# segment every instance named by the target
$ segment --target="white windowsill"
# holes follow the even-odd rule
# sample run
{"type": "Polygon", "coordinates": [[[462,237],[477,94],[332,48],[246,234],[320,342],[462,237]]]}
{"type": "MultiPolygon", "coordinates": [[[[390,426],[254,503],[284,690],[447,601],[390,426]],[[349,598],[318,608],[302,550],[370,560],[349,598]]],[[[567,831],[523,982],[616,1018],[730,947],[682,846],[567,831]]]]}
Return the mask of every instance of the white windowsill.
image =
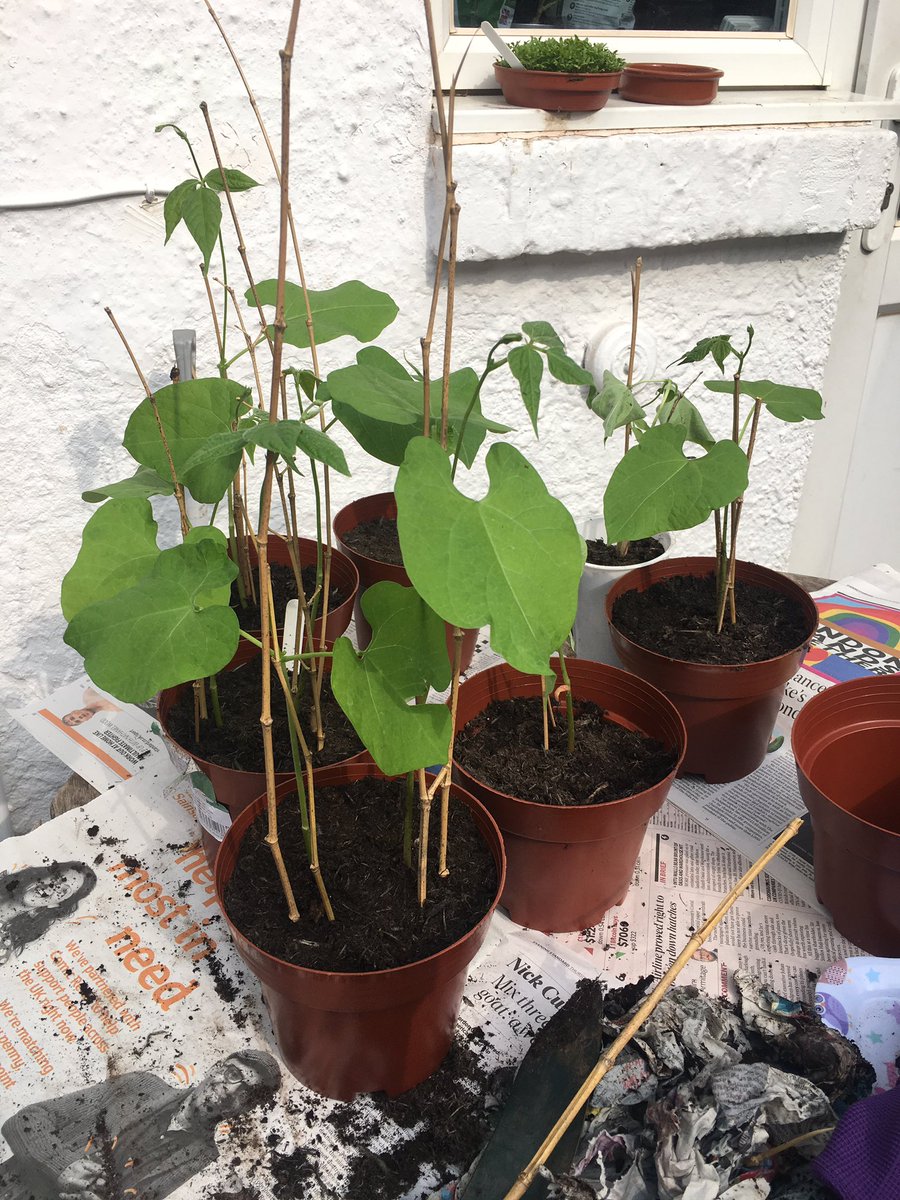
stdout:
{"type": "MultiPolygon", "coordinates": [[[[592,133],[597,134],[634,130],[652,130],[800,124],[844,124],[864,122],[900,121],[900,100],[888,100],[860,94],[801,90],[772,91],[758,90],[720,92],[713,104],[696,106],[669,106],[632,103],[614,95],[600,112],[559,114],[508,105],[499,94],[484,93],[457,97],[455,113],[455,134],[458,141],[491,140],[496,135],[592,133]]],[[[438,130],[437,111],[433,115],[433,127],[438,130]]]]}

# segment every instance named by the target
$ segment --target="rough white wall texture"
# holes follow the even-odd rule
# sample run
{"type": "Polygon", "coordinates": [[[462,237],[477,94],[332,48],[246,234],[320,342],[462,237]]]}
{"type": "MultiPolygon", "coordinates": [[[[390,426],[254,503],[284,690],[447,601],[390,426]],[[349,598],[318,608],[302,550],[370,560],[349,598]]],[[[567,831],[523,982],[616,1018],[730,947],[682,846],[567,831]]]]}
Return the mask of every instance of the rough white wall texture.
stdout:
{"type": "Polygon", "coordinates": [[[507,259],[520,254],[605,251],[647,246],[693,245],[730,238],[839,232],[876,225],[897,138],[888,130],[851,128],[736,129],[516,139],[460,146],[455,153],[455,173],[467,207],[467,221],[459,241],[461,259],[507,259]]]}
{"type": "MultiPolygon", "coordinates": [[[[119,438],[142,392],[102,307],[110,304],[154,386],[169,373],[173,327],[197,327],[199,371],[213,374],[214,350],[196,251],[181,229],[164,248],[162,205],[145,210],[138,201],[114,201],[71,208],[0,214],[0,303],[6,319],[0,361],[5,411],[3,582],[0,591],[0,710],[38,696],[79,674],[82,663],[63,645],[58,583],[76,554],[89,509],[78,497],[86,487],[130,472],[119,438]]],[[[197,104],[207,100],[226,162],[262,180],[266,186],[239,198],[245,238],[256,277],[275,273],[277,193],[268,157],[227,55],[201,0],[156,3],[34,0],[3,33],[2,108],[6,125],[0,202],[84,195],[148,183],[170,188],[190,171],[184,145],[170,132],[154,136],[155,124],[175,120],[191,134],[204,171],[213,166],[197,104]]],[[[429,72],[420,5],[405,0],[378,13],[364,0],[307,0],[302,9],[295,64],[293,189],[311,287],[326,287],[354,276],[392,293],[402,311],[382,340],[388,349],[416,358],[430,291],[429,213],[432,207],[429,72]]],[[[625,162],[620,204],[639,215],[645,267],[643,318],[668,362],[703,333],[758,327],[753,374],[816,386],[822,376],[840,281],[843,236],[798,225],[789,238],[776,219],[715,227],[733,240],[659,247],[686,238],[660,237],[643,178],[625,162]]],[[[530,318],[553,321],[577,358],[600,323],[628,318],[630,252],[597,253],[597,241],[564,240],[570,250],[461,265],[454,363],[477,365],[496,336],[530,318]]],[[[556,385],[545,397],[541,441],[536,444],[507,380],[487,391],[485,409],[517,426],[516,440],[579,519],[594,511],[615,460],[577,392],[556,385]]],[[[786,561],[812,430],[770,425],[762,431],[756,485],[743,517],[743,553],[776,567],[786,561]]],[[[287,0],[259,5],[220,0],[219,10],[277,140],[279,59],[289,8],[287,0]]],[[[52,791],[68,774],[0,712],[0,764],[19,831],[45,819],[52,791]]],[[[392,470],[369,462],[349,445],[353,479],[336,484],[336,503],[392,485],[392,470]]],[[[678,158],[685,139],[671,134],[657,139],[674,171],[700,176],[719,167],[713,143],[687,163],[678,158]]],[[[486,220],[506,221],[507,178],[497,178],[497,213],[469,211],[465,183],[460,188],[465,236],[474,245],[486,220]]],[[[847,159],[873,192],[869,132],[846,132],[847,159]]],[[[748,211],[745,177],[723,173],[715,209],[748,211]]],[[[666,228],[696,229],[693,196],[684,190],[669,197],[666,228]]],[[[355,347],[335,342],[321,351],[325,371],[351,361],[355,347]]],[[[733,133],[734,151],[753,157],[759,134],[733,133]]],[[[564,231],[570,219],[565,206],[549,207],[541,219],[564,231]]],[[[242,272],[228,231],[229,278],[241,288],[242,272]]],[[[558,181],[553,163],[533,184],[552,195],[558,181]]],[[[848,214],[868,212],[871,199],[836,199],[848,214]]],[[[499,152],[498,162],[544,150],[516,146],[499,152]]],[[[704,531],[685,540],[691,550],[709,545],[704,531]]],[[[812,175],[803,182],[803,196],[817,188],[812,175]]],[[[828,166],[827,187],[842,177],[828,166]]]]}

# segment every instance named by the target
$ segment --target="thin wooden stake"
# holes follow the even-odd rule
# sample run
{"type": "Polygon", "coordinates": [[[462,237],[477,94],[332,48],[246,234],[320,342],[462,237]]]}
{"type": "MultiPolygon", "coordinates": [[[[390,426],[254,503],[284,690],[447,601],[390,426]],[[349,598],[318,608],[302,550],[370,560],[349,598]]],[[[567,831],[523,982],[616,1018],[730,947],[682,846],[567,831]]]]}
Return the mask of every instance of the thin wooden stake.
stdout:
{"type": "Polygon", "coordinates": [[[151,406],[166,456],[174,488],[174,492],[180,515],[182,538],[186,537],[190,529],[190,523],[187,515],[182,484],[178,480],[167,438],[159,414],[155,397],[141,369],[133,352],[110,307],[107,306],[104,310],[112,323],[128,355],[145,391],[146,396],[151,406]]]}
{"type": "Polygon", "coordinates": [[[748,870],[720,903],[704,924],[689,940],[673,964],[660,980],[653,991],[625,1026],[610,1047],[598,1061],[529,1163],[518,1176],[514,1184],[504,1196],[502,1200],[521,1200],[534,1178],[574,1119],[578,1116],[598,1084],[612,1067],[619,1055],[659,1004],[671,984],[691,957],[718,925],[743,892],[802,827],[803,818],[796,818],[748,870]]]}
{"type": "MultiPolygon", "coordinates": [[[[273,660],[277,677],[282,688],[289,718],[296,734],[304,761],[306,778],[307,808],[310,842],[309,849],[310,869],[321,898],[326,917],[330,922],[335,919],[333,910],[320,868],[318,853],[317,826],[315,804],[315,786],[311,753],[295,708],[291,691],[280,655],[276,649],[273,660]]],[[[270,581],[268,591],[271,624],[275,627],[275,616],[274,601],[270,581]]]]}
{"type": "Polygon", "coordinates": [[[454,758],[454,746],[458,709],[462,647],[464,632],[460,627],[454,627],[453,637],[454,643],[450,705],[451,717],[451,735],[441,794],[439,857],[439,875],[446,878],[450,873],[447,864],[447,851],[450,791],[454,758]]]}
{"type": "MultiPolygon", "coordinates": [[[[279,845],[278,836],[271,707],[271,645],[274,634],[270,618],[270,583],[268,567],[268,532],[272,498],[272,489],[276,455],[270,450],[266,457],[266,467],[261,496],[257,550],[258,554],[262,656],[262,706],[260,720],[263,733],[268,823],[266,841],[270,846],[288,906],[289,920],[296,921],[299,916],[279,845]]],[[[280,394],[281,366],[286,325],[285,312],[285,286],[287,241],[288,169],[290,149],[290,87],[291,63],[301,0],[293,0],[289,26],[285,46],[281,53],[282,102],[281,117],[281,141],[282,159],[278,266],[269,412],[269,423],[277,422],[280,394]]]]}
{"type": "Polygon", "coordinates": [[[428,791],[424,769],[420,769],[417,773],[420,803],[419,848],[418,853],[418,900],[420,907],[424,907],[427,897],[427,873],[430,812],[432,801],[428,791]]]}

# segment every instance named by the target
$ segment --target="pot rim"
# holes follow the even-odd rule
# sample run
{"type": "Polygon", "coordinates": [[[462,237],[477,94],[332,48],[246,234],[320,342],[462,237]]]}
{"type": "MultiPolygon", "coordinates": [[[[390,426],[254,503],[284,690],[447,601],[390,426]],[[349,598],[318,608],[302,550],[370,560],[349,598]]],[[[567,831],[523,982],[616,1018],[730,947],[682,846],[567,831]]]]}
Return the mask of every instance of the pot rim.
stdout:
{"type": "MultiPolygon", "coordinates": [[[[372,518],[362,518],[347,524],[347,528],[342,532],[337,526],[343,514],[356,505],[366,502],[384,502],[385,511],[393,504],[396,509],[396,500],[393,490],[359,496],[345,505],[334,516],[332,522],[332,530],[340,545],[340,551],[350,562],[355,557],[377,568],[391,568],[406,575],[405,568],[400,564],[392,564],[372,557],[352,547],[347,547],[343,540],[344,535],[372,518]]],[[[387,511],[380,515],[387,517],[387,511]]]]}
{"type": "MultiPolygon", "coordinates": [[[[781,573],[746,560],[735,560],[738,573],[743,566],[762,573],[774,580],[785,581],[791,591],[780,588],[773,588],[798,600],[812,623],[809,631],[795,646],[770,658],[730,664],[704,663],[663,654],[634,641],[614,624],[612,617],[613,606],[618,597],[631,589],[624,587],[625,577],[615,582],[606,596],[606,615],[610,626],[621,640],[637,652],[661,664],[676,664],[710,672],[743,672],[752,668],[776,663],[799,652],[815,633],[820,618],[813,598],[798,584],[781,573]]],[[[664,560],[669,568],[682,564],[694,564],[697,569],[683,571],[684,576],[710,576],[715,574],[715,558],[702,556],[684,556],[664,560]]],[[[659,558],[631,569],[636,573],[663,561],[659,558]]],[[[671,572],[670,578],[677,577],[677,572],[671,572]]],[[[758,586],[768,586],[764,581],[758,586]]]]}
{"type": "MultiPolygon", "coordinates": [[[[494,63],[495,72],[505,71],[520,78],[541,79],[558,83],[565,81],[577,82],[587,80],[606,83],[613,80],[617,81],[621,78],[622,70],[609,72],[579,72],[549,71],[524,68],[514,68],[505,63],[494,63]]],[[[603,87],[598,90],[612,90],[617,86],[617,82],[603,87]]]]}
{"type": "MultiPolygon", "coordinates": [[[[619,567],[596,564],[585,562],[583,571],[592,575],[611,577],[617,579],[639,566],[643,566],[660,561],[669,556],[675,546],[676,540],[671,530],[649,535],[657,540],[668,539],[668,544],[664,545],[663,552],[652,559],[640,564],[631,564],[619,567]]],[[[596,536],[585,531],[589,525],[596,523],[603,524],[603,517],[591,517],[584,521],[579,528],[579,533],[585,541],[591,540],[596,536]]]]}
{"type": "MultiPolygon", "coordinates": [[[[253,801],[236,817],[223,839],[214,869],[216,898],[231,937],[249,944],[270,969],[294,971],[322,981],[338,977],[350,986],[356,980],[379,982],[390,977],[398,978],[400,973],[412,973],[455,950],[486,922],[491,920],[499,902],[506,879],[506,859],[502,834],[494,818],[483,804],[461,785],[451,781],[451,793],[475,810],[479,810],[494,834],[499,850],[498,883],[493,901],[481,919],[454,942],[430,955],[399,966],[371,971],[331,971],[307,967],[281,959],[260,947],[232,922],[224,902],[224,864],[226,856],[220,852],[228,838],[237,838],[240,829],[240,845],[243,841],[251,821],[265,809],[268,800],[265,794],[253,801]]],[[[358,765],[371,768],[356,778],[337,783],[327,783],[320,786],[350,786],[363,778],[385,778],[372,762],[358,765]]],[[[279,804],[296,791],[296,781],[293,777],[276,788],[276,796],[279,804]]]]}
{"type": "Polygon", "coordinates": [[[684,81],[707,81],[719,79],[724,76],[724,70],[694,64],[647,62],[626,63],[623,74],[629,73],[642,78],[671,82],[684,81]]]}
{"type": "MultiPolygon", "coordinates": [[[[488,784],[462,766],[454,756],[454,766],[465,778],[474,780],[481,786],[528,810],[557,813],[565,812],[591,814],[599,811],[616,812],[629,804],[635,805],[643,801],[647,794],[666,782],[674,783],[687,751],[687,731],[678,710],[661,690],[637,676],[613,666],[575,658],[566,660],[571,673],[572,664],[581,661],[589,663],[592,668],[603,668],[625,678],[632,684],[637,684],[653,693],[671,709],[670,715],[674,715],[680,736],[674,748],[677,755],[677,760],[671,771],[659,781],[647,788],[616,800],[584,805],[554,805],[526,799],[488,784]]],[[[509,672],[515,675],[522,675],[504,661],[474,675],[471,682],[492,672],[499,674],[509,672]]],[[[550,662],[556,672],[559,659],[555,656],[550,662]]],[[[634,728],[626,722],[625,728],[634,728]]],[[[648,736],[644,730],[638,730],[648,736]]]]}

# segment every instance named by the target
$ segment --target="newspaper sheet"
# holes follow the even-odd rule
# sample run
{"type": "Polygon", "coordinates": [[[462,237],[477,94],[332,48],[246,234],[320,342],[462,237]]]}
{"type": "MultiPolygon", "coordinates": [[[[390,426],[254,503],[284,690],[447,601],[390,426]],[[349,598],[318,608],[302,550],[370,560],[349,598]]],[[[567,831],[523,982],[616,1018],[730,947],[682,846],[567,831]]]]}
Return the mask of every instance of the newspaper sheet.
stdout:
{"type": "MultiPolygon", "coordinates": [[[[337,1106],[309,1092],[281,1069],[257,982],[244,971],[224,929],[197,830],[216,826],[203,806],[212,803],[183,759],[169,754],[153,719],[133,706],[119,705],[83,679],[17,715],[35,736],[104,792],[91,803],[0,847],[0,1196],[10,1200],[88,1195],[99,1170],[117,1170],[120,1193],[155,1200],[215,1200],[239,1190],[250,1169],[261,1197],[279,1197],[278,1165],[287,1155],[308,1163],[309,1200],[342,1196],[354,1149],[329,1120],[337,1106]],[[179,1128],[186,1105],[211,1114],[204,1137],[179,1128]],[[253,1107],[240,1090],[250,1076],[275,1090],[253,1107]],[[41,919],[21,919],[21,896],[39,894],[41,919]],[[108,1144],[98,1149],[93,1130],[101,1110],[108,1144]]],[[[554,937],[521,928],[498,913],[466,986],[458,1028],[489,1064],[519,1062],[536,1030],[564,1003],[582,977],[596,976],[611,984],[663,974],[687,939],[800,805],[789,752],[783,745],[749,781],[714,790],[688,779],[650,824],[626,900],[594,928],[554,937]]],[[[714,995],[730,994],[733,970],[746,968],[789,997],[811,1000],[815,978],[829,963],[855,952],[816,906],[809,875],[782,853],[685,969],[682,979],[714,995]]],[[[888,610],[900,595],[897,573],[883,570],[828,591],[830,626],[870,650],[872,609],[888,610]]],[[[865,650],[829,642],[825,658],[803,665],[817,686],[827,686],[851,648],[862,667],[865,650]]],[[[408,1200],[426,1196],[443,1181],[426,1172],[408,1200]]],[[[475,663],[487,667],[494,657],[482,642],[475,663]]]]}
{"type": "MultiPolygon", "coordinates": [[[[267,1197],[279,1155],[310,1152],[311,1197],[339,1196],[353,1150],[328,1123],[336,1105],[309,1092],[281,1070],[257,983],[243,969],[224,930],[193,813],[191,784],[169,763],[156,774],[125,782],[24,837],[0,843],[0,920],[5,961],[0,987],[0,1196],[64,1197],[65,1171],[90,1168],[89,1129],[99,1109],[106,1108],[109,1138],[122,1138],[115,1158],[124,1181],[129,1170],[140,1197],[213,1200],[254,1169],[254,1185],[267,1197]],[[174,1111],[196,1094],[221,1107],[206,1138],[181,1136],[177,1153],[154,1165],[148,1130],[165,1139],[174,1111]],[[277,1084],[273,1100],[255,1108],[232,1108],[241,1074],[262,1064],[277,1084]],[[7,898],[36,885],[56,896],[42,920],[22,926],[7,898]]],[[[470,973],[461,1015],[461,1032],[480,1028],[479,1053],[495,1062],[518,1062],[534,1033],[567,999],[581,977],[597,976],[611,983],[664,972],[689,934],[745,869],[745,860],[668,805],[650,827],[626,902],[595,928],[552,938],[523,929],[499,914],[470,973]]],[[[814,976],[829,963],[853,951],[824,917],[769,877],[762,877],[683,977],[715,995],[727,991],[733,968],[746,965],[789,996],[810,999],[814,976]]],[[[426,1175],[411,1196],[424,1196],[442,1181],[426,1175]]]]}
{"type": "MultiPolygon", "coordinates": [[[[697,776],[677,780],[668,797],[709,832],[754,861],[793,818],[806,814],[798,787],[795,762],[790,751],[790,728],[804,702],[837,682],[868,676],[876,677],[900,671],[900,572],[885,564],[879,564],[857,576],[850,577],[813,594],[821,620],[801,668],[786,685],[771,749],[763,764],[749,776],[730,784],[710,785],[697,776]]],[[[808,819],[802,831],[772,864],[770,874],[812,906],[818,906],[813,881],[812,834],[808,819]]]]}

